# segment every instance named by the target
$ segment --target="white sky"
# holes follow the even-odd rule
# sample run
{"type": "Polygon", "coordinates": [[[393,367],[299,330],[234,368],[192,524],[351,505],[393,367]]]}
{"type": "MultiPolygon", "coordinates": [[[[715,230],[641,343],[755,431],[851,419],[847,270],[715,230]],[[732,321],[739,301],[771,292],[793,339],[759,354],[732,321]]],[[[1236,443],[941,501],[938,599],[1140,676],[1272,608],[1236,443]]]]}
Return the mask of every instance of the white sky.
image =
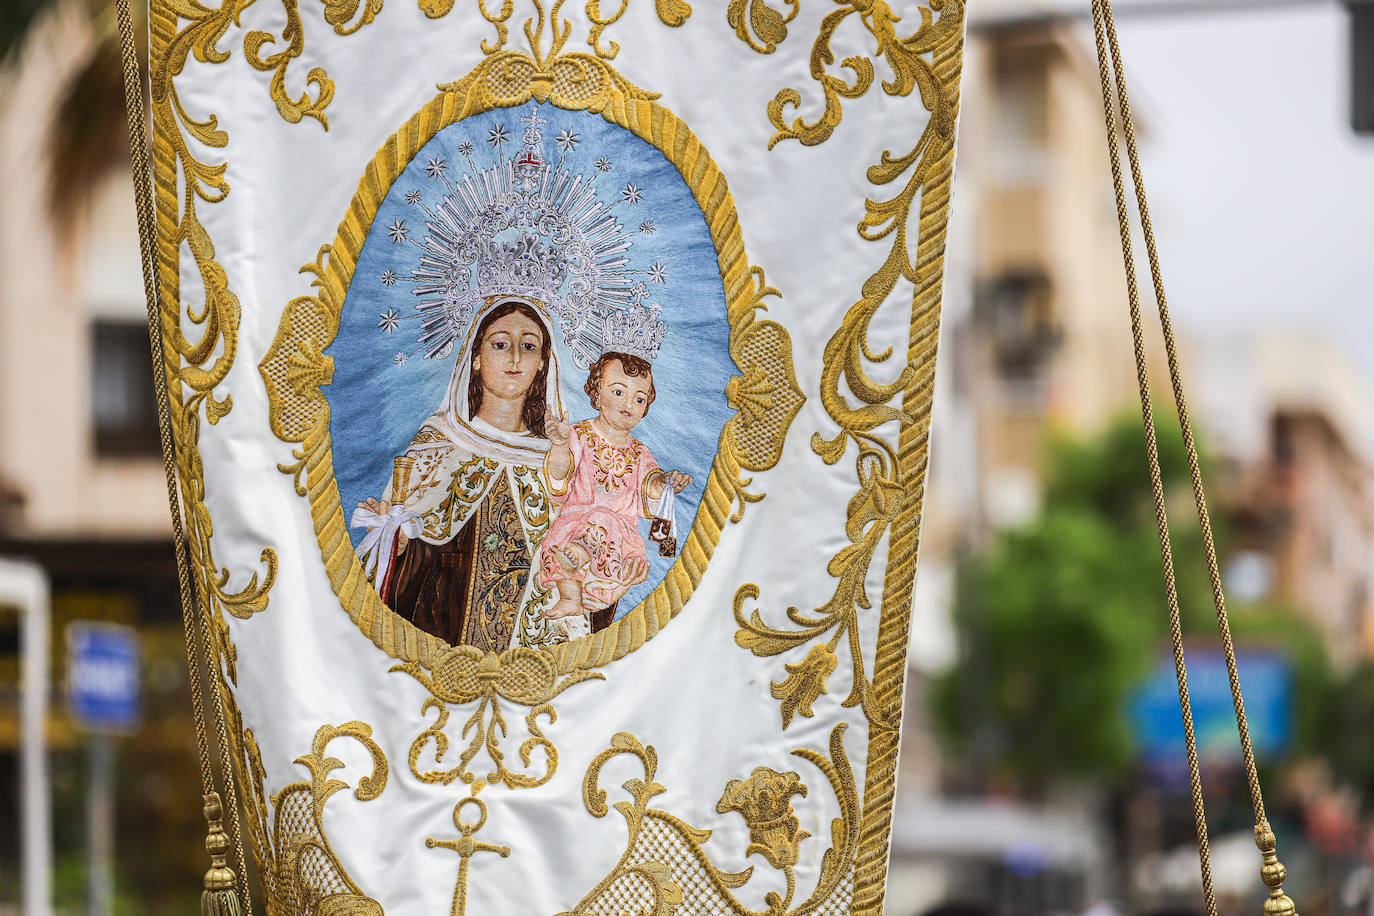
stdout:
{"type": "Polygon", "coordinates": [[[1153,132],[1143,149],[1147,181],[1171,307],[1179,323],[1204,336],[1241,329],[1294,331],[1326,337],[1343,346],[1374,390],[1374,137],[1356,137],[1349,126],[1349,32],[1347,11],[1334,2],[1217,13],[1117,16],[1132,101],[1143,106],[1153,132]]]}

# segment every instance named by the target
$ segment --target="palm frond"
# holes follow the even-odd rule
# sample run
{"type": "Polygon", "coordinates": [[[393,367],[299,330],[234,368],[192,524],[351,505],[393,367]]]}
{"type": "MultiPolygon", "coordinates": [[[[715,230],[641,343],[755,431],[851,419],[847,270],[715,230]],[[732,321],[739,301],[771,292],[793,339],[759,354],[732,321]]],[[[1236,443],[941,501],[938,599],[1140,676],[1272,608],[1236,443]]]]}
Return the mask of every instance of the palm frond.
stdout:
{"type": "MultiPolygon", "coordinates": [[[[112,16],[95,13],[92,23],[96,34],[89,56],[70,76],[52,112],[47,145],[49,172],[49,211],[61,230],[70,229],[75,218],[84,210],[95,190],[111,175],[119,171],[128,174],[129,166],[127,120],[120,44],[112,16]]],[[[144,4],[135,2],[135,34],[139,40],[140,82],[147,102],[147,60],[144,4]]]]}
{"type": "Polygon", "coordinates": [[[5,0],[0,5],[0,67],[9,67],[15,65],[23,49],[39,24],[61,4],[64,0],[5,0]]]}

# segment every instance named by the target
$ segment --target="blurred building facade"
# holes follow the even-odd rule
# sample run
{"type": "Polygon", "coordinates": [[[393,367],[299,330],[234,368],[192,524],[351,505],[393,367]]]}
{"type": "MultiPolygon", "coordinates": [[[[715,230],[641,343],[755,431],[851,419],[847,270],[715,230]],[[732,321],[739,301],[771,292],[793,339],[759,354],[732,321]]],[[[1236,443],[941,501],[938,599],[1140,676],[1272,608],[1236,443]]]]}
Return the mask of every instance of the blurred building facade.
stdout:
{"type": "Polygon", "coordinates": [[[1371,405],[1360,377],[1343,353],[1328,342],[1285,335],[1281,337],[1261,335],[1214,343],[1202,351],[1207,371],[1200,374],[1202,414],[1224,474],[1215,493],[1234,530],[1235,551],[1226,568],[1227,585],[1234,599],[1280,603],[1299,611],[1320,630],[1333,659],[1344,668],[1374,654],[1374,602],[1370,601],[1374,572],[1374,493],[1371,489],[1367,417],[1371,405]]]}
{"type": "MultiPolygon", "coordinates": [[[[69,77],[90,62],[94,42],[85,13],[67,8],[44,20],[14,66],[0,72],[0,279],[0,554],[35,559],[52,580],[51,670],[55,679],[48,732],[52,773],[60,904],[81,898],[80,872],[67,867],[84,856],[84,739],[68,718],[62,699],[66,624],[80,620],[125,624],[138,628],[142,640],[144,725],[135,736],[120,742],[119,809],[139,814],[122,822],[123,849],[116,886],[158,887],[172,870],[179,893],[196,890],[194,850],[179,870],[180,851],[200,829],[174,558],[153,399],[137,227],[126,158],[114,164],[83,208],[64,219],[50,205],[52,184],[66,180],[65,163],[52,161],[52,116],[69,77]]],[[[0,824],[17,824],[18,623],[13,614],[0,613],[0,824]]],[[[0,909],[19,892],[11,877],[18,855],[14,832],[0,829],[0,909]]]]}
{"type": "MultiPolygon", "coordinates": [[[[943,759],[921,708],[930,678],[952,663],[960,650],[953,609],[960,563],[983,549],[997,532],[1031,521],[1042,505],[1044,447],[1052,434],[1092,436],[1120,415],[1140,413],[1115,203],[1106,156],[1101,90],[1090,34],[1077,19],[1032,13],[1022,4],[994,1],[970,8],[959,135],[959,169],[951,226],[934,424],[913,623],[900,790],[909,810],[934,823],[956,808],[941,801],[943,759]]],[[[1179,340],[1194,420],[1217,461],[1207,485],[1214,513],[1232,533],[1232,554],[1224,558],[1226,586],[1236,605],[1259,601],[1288,606],[1318,625],[1334,658],[1347,664],[1374,654],[1370,583],[1374,570],[1374,497],[1369,486],[1368,393],[1335,349],[1282,339],[1248,338],[1241,329],[1217,347],[1186,338],[1179,340]]],[[[1104,812],[1088,799],[1028,805],[1004,799],[962,800],[960,817],[986,824],[966,850],[950,848],[950,836],[900,822],[894,834],[892,912],[914,916],[940,901],[964,899],[993,911],[1082,911],[1110,884],[1102,861],[1070,860],[1018,874],[1018,855],[1062,837],[1102,837],[1104,812]],[[1028,844],[1025,823],[1034,823],[1038,841],[1028,844]]],[[[1163,346],[1146,301],[1146,357],[1160,423],[1171,422],[1172,404],[1163,346]]],[[[1192,506],[1182,479],[1172,518],[1185,525],[1192,506]]],[[[1137,94],[1136,124],[1147,147],[1151,115],[1137,94]]]]}

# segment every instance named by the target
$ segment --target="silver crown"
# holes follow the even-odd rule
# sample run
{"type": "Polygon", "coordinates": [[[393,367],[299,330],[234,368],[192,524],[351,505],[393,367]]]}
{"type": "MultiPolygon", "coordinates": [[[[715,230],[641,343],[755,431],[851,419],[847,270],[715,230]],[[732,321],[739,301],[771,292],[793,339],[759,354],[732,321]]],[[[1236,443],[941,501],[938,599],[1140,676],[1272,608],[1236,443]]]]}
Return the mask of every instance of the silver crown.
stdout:
{"type": "Polygon", "coordinates": [[[603,351],[616,352],[636,356],[651,362],[655,360],[666,333],[666,327],[661,318],[661,308],[656,304],[637,304],[630,309],[608,315],[605,323],[606,331],[603,351]]]}
{"type": "MultiPolygon", "coordinates": [[[[556,141],[560,156],[551,164],[544,154],[541,127],[547,123],[534,103],[520,120],[526,125],[520,150],[513,158],[503,152],[510,135],[503,124],[489,129],[487,141],[498,157],[494,165],[483,167],[474,162],[474,144],[465,141],[456,148],[468,167],[449,179],[449,163],[436,156],[424,167],[431,180],[442,182],[444,191],[437,205],[430,206],[418,189],[409,191],[405,200],[426,212],[424,240],[411,240],[402,220],[388,227],[393,243],[407,242],[420,250],[419,263],[409,273],[421,328],[417,341],[426,358],[447,357],[483,303],[495,295],[537,299],[555,318],[576,363],[585,368],[608,349],[654,360],[667,332],[659,305],[644,303],[649,291],[641,276],[660,286],[669,278],[662,263],[637,268],[629,258],[634,237],[655,231],[650,219],[627,231],[614,211],[623,206],[639,207],[646,192],[633,183],[626,184],[611,203],[603,202],[597,182],[613,168],[604,155],[584,172],[575,172],[564,163],[582,140],[572,130],[559,131],[556,141]]],[[[391,310],[378,327],[392,333],[401,319],[391,310]]],[[[389,269],[381,279],[387,287],[401,280],[389,269]]]]}

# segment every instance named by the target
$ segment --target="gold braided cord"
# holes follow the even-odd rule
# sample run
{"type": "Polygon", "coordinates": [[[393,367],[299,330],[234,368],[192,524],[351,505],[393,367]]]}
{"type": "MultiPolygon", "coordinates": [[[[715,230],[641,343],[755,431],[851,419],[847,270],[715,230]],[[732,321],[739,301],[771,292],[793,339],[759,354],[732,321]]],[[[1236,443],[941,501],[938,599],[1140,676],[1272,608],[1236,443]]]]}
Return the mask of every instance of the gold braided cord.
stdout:
{"type": "Polygon", "coordinates": [[[1181,621],[1151,397],[1147,373],[1139,295],[1130,232],[1130,225],[1117,137],[1118,131],[1107,58],[1102,11],[1103,0],[1093,0],[1093,15],[1108,141],[1128,293],[1136,370],[1139,389],[1154,506],[1158,526],[1171,638],[1185,738],[1187,758],[1199,853],[1204,905],[1209,916],[1216,916],[1217,909],[1211,872],[1208,834],[1184,653],[1181,621]]]}
{"type": "MultiPolygon", "coordinates": [[[[894,521],[889,536],[888,558],[874,659],[873,705],[879,721],[870,720],[859,855],[855,871],[855,895],[852,911],[855,916],[878,916],[882,913],[887,874],[898,754],[901,745],[900,716],[905,692],[913,590],[917,572],[924,489],[929,456],[929,438],[941,314],[946,242],[956,149],[952,143],[930,166],[929,178],[921,189],[916,263],[920,272],[911,302],[911,330],[906,361],[914,370],[902,395],[902,411],[913,418],[902,425],[898,440],[898,466],[902,469],[906,504],[894,521]]],[[[942,43],[933,56],[932,65],[940,83],[951,88],[951,118],[958,109],[963,50],[963,40],[942,43]]]]}
{"type": "Polygon", "coordinates": [[[1121,101],[1122,122],[1154,291],[1166,349],[1169,373],[1183,438],[1196,508],[1201,529],[1208,572],[1228,673],[1248,785],[1257,823],[1267,819],[1248,728],[1220,572],[1194,437],[1182,384],[1176,345],[1172,329],[1140,165],[1134,127],[1128,101],[1123,69],[1110,2],[1105,5],[1104,16],[1115,76],[1121,101]]]}
{"type": "Polygon", "coordinates": [[[1093,0],[1092,10],[1107,137],[1127,285],[1137,374],[1154,504],[1158,523],[1169,616],[1169,625],[1183,719],[1205,906],[1210,916],[1217,912],[1212,882],[1207,827],[1184,654],[1182,630],[1145,355],[1140,305],[1118,136],[1117,115],[1119,111],[1166,352],[1171,384],[1184,443],[1192,488],[1203,538],[1205,558],[1228,675],[1245,770],[1255,817],[1256,841],[1264,858],[1261,875],[1271,894],[1264,908],[1266,914],[1297,913],[1292,902],[1281,890],[1285,873],[1275,854],[1275,839],[1266,816],[1251,743],[1197,449],[1187,406],[1143,179],[1121,55],[1110,0],[1093,0]]]}
{"type": "MultiPolygon", "coordinates": [[[[180,359],[164,348],[161,321],[161,309],[157,290],[154,251],[156,226],[151,193],[151,171],[147,140],[147,124],[129,0],[115,0],[121,48],[135,200],[139,229],[142,277],[144,283],[160,441],[172,528],[192,702],[193,721],[204,797],[210,800],[216,790],[205,718],[205,698],[200,677],[207,677],[215,664],[204,614],[198,613],[190,577],[190,564],[175,473],[167,375],[159,360],[180,359]]],[[[251,897],[248,890],[229,738],[222,703],[215,701],[217,739],[221,750],[221,778],[229,798],[230,825],[237,856],[237,878],[245,915],[252,916],[251,897]]]]}

